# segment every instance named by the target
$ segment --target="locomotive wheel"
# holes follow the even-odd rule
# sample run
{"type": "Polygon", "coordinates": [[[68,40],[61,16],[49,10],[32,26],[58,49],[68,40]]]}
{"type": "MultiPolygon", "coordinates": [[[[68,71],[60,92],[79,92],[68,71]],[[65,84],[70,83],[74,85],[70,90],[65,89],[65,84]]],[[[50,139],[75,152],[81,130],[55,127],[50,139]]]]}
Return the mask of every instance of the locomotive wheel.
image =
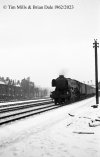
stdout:
{"type": "Polygon", "coordinates": [[[61,100],[59,99],[55,99],[54,103],[55,101],[55,105],[61,105],[61,100]]]}

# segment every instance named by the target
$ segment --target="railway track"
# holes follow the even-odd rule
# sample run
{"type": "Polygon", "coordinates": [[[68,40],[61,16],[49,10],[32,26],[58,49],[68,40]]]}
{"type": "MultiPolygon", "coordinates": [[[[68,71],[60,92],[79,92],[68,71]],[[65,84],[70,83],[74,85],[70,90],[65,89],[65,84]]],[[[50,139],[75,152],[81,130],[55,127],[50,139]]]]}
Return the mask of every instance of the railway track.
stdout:
{"type": "Polygon", "coordinates": [[[5,103],[3,105],[3,102],[0,106],[0,125],[2,125],[16,120],[31,116],[37,114],[47,111],[48,111],[59,107],[53,103],[51,99],[41,99],[43,100],[39,100],[33,101],[35,100],[21,102],[5,103]]]}

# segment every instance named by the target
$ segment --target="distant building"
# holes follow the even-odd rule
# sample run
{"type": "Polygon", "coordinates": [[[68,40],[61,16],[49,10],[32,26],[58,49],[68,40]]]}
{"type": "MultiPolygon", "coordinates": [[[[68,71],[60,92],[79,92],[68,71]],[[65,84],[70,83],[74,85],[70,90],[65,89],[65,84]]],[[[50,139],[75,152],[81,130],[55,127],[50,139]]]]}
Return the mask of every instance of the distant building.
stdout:
{"type": "Polygon", "coordinates": [[[5,82],[0,80],[0,84],[5,84],[5,82]]]}

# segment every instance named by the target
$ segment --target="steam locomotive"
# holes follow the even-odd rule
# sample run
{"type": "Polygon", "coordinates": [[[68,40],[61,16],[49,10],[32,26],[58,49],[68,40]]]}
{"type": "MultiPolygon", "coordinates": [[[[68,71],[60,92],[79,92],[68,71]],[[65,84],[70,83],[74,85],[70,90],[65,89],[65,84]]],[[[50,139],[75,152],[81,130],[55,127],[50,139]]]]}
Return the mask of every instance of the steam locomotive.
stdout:
{"type": "Polygon", "coordinates": [[[64,75],[58,75],[60,76],[57,79],[53,79],[52,82],[52,87],[55,87],[55,90],[52,92],[51,92],[50,96],[53,100],[55,103],[56,104],[64,104],[69,102],[73,102],[77,101],[81,99],[86,99],[84,98],[90,97],[95,95],[95,88],[84,83],[82,83],[76,80],[69,78],[65,78],[64,75]]]}

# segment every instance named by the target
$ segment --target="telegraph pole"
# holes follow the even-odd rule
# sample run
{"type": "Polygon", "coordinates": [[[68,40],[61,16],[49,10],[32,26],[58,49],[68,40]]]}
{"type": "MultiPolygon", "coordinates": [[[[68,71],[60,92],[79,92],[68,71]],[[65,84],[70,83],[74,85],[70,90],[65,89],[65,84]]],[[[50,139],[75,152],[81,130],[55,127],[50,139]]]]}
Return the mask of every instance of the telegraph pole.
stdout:
{"type": "Polygon", "coordinates": [[[97,49],[99,47],[99,43],[97,43],[97,39],[95,40],[94,38],[93,48],[95,48],[95,79],[96,93],[96,104],[99,104],[99,99],[98,86],[98,62],[97,49]]]}

